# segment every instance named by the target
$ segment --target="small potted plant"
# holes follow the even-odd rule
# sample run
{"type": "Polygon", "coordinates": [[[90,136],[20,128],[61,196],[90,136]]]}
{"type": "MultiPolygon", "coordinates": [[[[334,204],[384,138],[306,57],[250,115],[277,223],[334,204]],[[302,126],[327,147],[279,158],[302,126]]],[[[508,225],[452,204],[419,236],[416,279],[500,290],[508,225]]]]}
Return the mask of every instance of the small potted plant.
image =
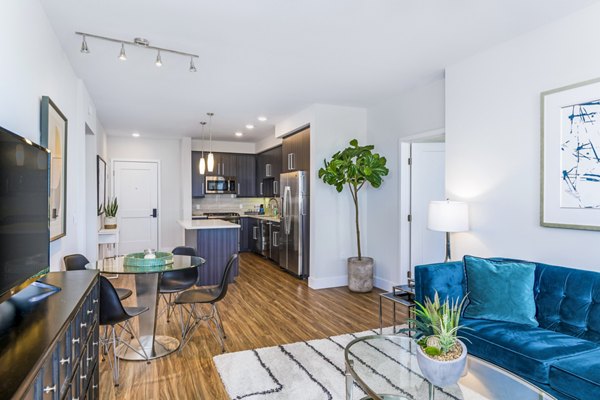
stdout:
{"type": "Polygon", "coordinates": [[[384,177],[388,175],[389,170],[386,166],[387,158],[372,152],[374,145],[359,146],[358,141],[354,139],[349,142],[350,146],[343,150],[337,152],[332,156],[330,161],[324,160],[324,167],[319,170],[318,175],[323,182],[335,187],[338,192],[342,192],[345,186],[349,189],[354,205],[357,248],[357,257],[349,257],[347,261],[348,269],[348,288],[354,292],[370,292],[373,287],[373,280],[374,260],[370,257],[363,257],[361,249],[361,238],[359,222],[359,191],[368,183],[375,189],[380,187],[384,177]]]}
{"type": "Polygon", "coordinates": [[[415,313],[416,318],[409,321],[414,324],[418,334],[417,359],[419,367],[423,375],[435,386],[443,387],[455,384],[459,379],[464,370],[466,364],[467,348],[458,335],[459,329],[467,329],[459,325],[462,308],[466,297],[460,302],[447,299],[442,304],[436,291],[433,302],[427,297],[423,304],[416,302],[415,313]]]}
{"type": "Polygon", "coordinates": [[[116,216],[118,211],[118,202],[116,197],[111,200],[110,199],[104,207],[104,216],[105,214],[104,223],[104,229],[115,229],[117,226],[117,220],[116,216]]]}

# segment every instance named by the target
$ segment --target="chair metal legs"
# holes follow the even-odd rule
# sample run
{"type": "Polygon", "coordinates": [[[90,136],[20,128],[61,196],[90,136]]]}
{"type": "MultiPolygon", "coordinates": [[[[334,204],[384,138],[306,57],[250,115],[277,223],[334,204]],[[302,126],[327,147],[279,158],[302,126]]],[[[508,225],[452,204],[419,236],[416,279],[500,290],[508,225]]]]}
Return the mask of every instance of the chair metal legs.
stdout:
{"type": "Polygon", "coordinates": [[[189,308],[182,304],[179,305],[181,327],[182,331],[182,338],[179,351],[181,352],[186,344],[189,342],[194,332],[195,332],[202,322],[206,322],[210,332],[220,345],[223,353],[225,352],[225,343],[224,341],[226,337],[221,318],[218,311],[216,304],[211,304],[211,308],[209,313],[204,313],[200,304],[190,304],[189,308]],[[187,312],[187,317],[184,316],[184,308],[187,312]]]}
{"type": "Polygon", "coordinates": [[[108,358],[110,366],[113,371],[113,382],[115,387],[119,386],[119,352],[124,348],[117,345],[122,345],[130,349],[146,359],[149,360],[149,359],[142,345],[142,354],[138,350],[131,346],[129,342],[122,340],[123,332],[127,332],[135,341],[136,339],[139,343],[139,339],[132,327],[129,320],[127,320],[121,325],[119,324],[115,325],[105,326],[105,331],[103,337],[101,338],[103,353],[103,361],[105,356],[112,346],[113,352],[112,360],[108,358]],[[117,327],[121,329],[118,336],[116,330],[117,327]]]}
{"type": "Polygon", "coordinates": [[[166,293],[168,294],[161,293],[160,296],[164,301],[166,305],[166,309],[161,310],[159,317],[166,312],[167,316],[167,323],[171,322],[170,321],[170,317],[174,314],[176,304],[173,301],[173,295],[177,293],[166,293]]]}

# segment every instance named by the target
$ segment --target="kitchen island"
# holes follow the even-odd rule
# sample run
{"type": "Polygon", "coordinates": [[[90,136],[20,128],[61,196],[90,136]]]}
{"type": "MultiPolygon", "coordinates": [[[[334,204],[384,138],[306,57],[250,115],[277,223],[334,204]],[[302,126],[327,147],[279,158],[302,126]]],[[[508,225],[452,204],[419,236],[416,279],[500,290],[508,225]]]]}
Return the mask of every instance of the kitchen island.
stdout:
{"type": "MultiPolygon", "coordinates": [[[[203,219],[199,220],[182,220],[178,221],[185,231],[185,245],[196,249],[196,254],[207,261],[200,270],[198,285],[215,285],[219,284],[227,262],[232,254],[239,252],[239,245],[240,225],[226,221],[217,219],[203,219]]],[[[229,278],[230,283],[235,282],[235,277],[239,275],[239,267],[237,259],[229,278]]]]}

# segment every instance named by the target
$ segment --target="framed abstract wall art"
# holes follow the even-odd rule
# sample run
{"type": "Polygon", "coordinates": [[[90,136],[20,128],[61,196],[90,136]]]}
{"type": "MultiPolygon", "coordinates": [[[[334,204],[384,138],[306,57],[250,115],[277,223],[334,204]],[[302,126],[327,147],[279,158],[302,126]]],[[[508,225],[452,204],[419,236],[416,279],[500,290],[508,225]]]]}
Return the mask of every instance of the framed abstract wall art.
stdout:
{"type": "Polygon", "coordinates": [[[541,225],[548,227],[593,230],[600,230],[600,78],[548,91],[541,93],[541,218],[541,225]]]}
{"type": "Polygon", "coordinates": [[[54,241],[66,235],[66,218],[67,206],[66,201],[67,173],[67,119],[64,115],[48,96],[43,96],[41,104],[41,144],[51,151],[49,200],[50,206],[50,240],[54,241]]]}

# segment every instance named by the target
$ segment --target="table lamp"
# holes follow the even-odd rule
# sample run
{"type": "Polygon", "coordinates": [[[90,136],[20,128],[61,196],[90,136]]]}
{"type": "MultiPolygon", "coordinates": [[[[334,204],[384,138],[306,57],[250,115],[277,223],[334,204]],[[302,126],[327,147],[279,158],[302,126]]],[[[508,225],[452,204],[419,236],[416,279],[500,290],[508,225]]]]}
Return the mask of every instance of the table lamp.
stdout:
{"type": "Polygon", "coordinates": [[[446,251],[445,262],[449,262],[451,259],[450,233],[469,231],[468,207],[467,203],[447,200],[445,201],[432,201],[429,203],[428,218],[428,229],[435,231],[446,232],[446,251]]]}

